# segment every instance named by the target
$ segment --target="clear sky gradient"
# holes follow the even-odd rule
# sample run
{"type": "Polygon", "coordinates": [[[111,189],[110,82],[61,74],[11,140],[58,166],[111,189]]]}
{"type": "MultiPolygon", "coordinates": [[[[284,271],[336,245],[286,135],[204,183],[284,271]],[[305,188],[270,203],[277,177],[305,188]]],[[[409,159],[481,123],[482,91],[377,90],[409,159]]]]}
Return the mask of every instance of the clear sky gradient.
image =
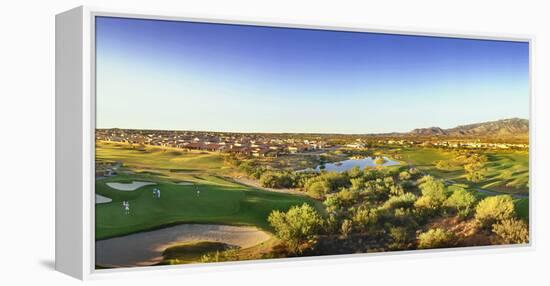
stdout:
{"type": "Polygon", "coordinates": [[[435,126],[446,128],[458,125],[514,117],[529,118],[529,48],[527,42],[481,40],[284,28],[98,17],[96,21],[96,60],[97,128],[118,128],[252,132],[370,133],[410,131],[415,128],[435,126]]]}

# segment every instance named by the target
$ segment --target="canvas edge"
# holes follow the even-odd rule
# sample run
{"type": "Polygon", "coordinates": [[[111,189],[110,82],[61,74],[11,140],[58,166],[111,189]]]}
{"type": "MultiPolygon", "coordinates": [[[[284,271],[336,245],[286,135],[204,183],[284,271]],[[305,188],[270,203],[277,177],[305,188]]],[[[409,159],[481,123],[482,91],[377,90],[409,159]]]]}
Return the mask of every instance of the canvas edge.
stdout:
{"type": "Polygon", "coordinates": [[[78,7],[57,15],[56,14],[55,26],[55,146],[55,269],[70,276],[80,279],[84,278],[85,269],[83,264],[84,236],[83,230],[85,223],[82,205],[85,193],[74,190],[80,190],[84,179],[82,175],[83,157],[82,117],[83,68],[83,60],[84,48],[82,40],[84,32],[82,25],[83,11],[82,7],[78,7]]]}

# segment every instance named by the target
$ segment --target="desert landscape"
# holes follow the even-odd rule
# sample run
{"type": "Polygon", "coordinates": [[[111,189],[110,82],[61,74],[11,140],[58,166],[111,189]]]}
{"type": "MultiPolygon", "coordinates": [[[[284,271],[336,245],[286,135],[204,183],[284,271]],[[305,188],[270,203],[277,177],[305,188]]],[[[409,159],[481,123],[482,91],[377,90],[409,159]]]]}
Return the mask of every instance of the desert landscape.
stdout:
{"type": "Polygon", "coordinates": [[[96,83],[95,176],[95,265],[97,269],[185,264],[418,250],[529,244],[530,178],[529,43],[520,41],[297,28],[110,17],[99,16],[95,18],[96,83]]]}

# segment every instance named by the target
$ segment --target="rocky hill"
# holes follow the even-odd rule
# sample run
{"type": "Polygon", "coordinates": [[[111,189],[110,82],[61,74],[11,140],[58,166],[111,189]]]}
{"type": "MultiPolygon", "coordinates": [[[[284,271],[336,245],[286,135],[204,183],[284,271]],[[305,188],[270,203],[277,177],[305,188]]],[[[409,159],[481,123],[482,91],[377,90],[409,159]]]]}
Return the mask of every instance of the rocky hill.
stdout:
{"type": "Polygon", "coordinates": [[[409,134],[417,136],[439,136],[462,137],[498,137],[496,138],[505,137],[527,137],[529,133],[529,122],[527,119],[513,118],[505,119],[487,122],[463,125],[448,129],[443,129],[438,127],[422,128],[412,130],[409,134]]]}

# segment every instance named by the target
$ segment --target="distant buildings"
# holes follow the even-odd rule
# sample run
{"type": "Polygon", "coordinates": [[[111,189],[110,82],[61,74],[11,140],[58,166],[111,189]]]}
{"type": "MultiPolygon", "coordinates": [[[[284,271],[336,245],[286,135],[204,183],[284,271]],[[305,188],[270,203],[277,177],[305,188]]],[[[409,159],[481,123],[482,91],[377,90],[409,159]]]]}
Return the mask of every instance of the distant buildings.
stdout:
{"type": "Polygon", "coordinates": [[[292,154],[316,150],[320,150],[329,145],[326,142],[318,140],[301,140],[293,138],[274,138],[268,135],[258,134],[230,133],[201,132],[195,131],[172,131],[105,129],[98,129],[96,132],[96,139],[102,141],[106,141],[176,148],[191,150],[201,150],[213,152],[222,152],[257,157],[276,156],[287,153],[292,154]]]}
{"type": "MultiPolygon", "coordinates": [[[[529,144],[483,142],[479,140],[461,139],[452,140],[444,138],[421,139],[417,138],[396,138],[378,139],[362,137],[338,137],[341,135],[327,136],[318,136],[294,134],[266,134],[189,131],[136,130],[120,129],[96,129],[96,139],[102,141],[120,142],[141,145],[157,146],[175,148],[187,150],[200,150],[212,152],[219,152],[256,157],[275,157],[286,154],[296,154],[313,151],[324,150],[335,147],[342,147],[352,149],[365,149],[369,146],[366,142],[407,147],[415,146],[445,148],[473,148],[496,149],[529,149],[529,144]],[[329,143],[333,138],[337,138],[338,145],[329,143]]],[[[107,177],[114,170],[104,170],[107,177]]]]}

